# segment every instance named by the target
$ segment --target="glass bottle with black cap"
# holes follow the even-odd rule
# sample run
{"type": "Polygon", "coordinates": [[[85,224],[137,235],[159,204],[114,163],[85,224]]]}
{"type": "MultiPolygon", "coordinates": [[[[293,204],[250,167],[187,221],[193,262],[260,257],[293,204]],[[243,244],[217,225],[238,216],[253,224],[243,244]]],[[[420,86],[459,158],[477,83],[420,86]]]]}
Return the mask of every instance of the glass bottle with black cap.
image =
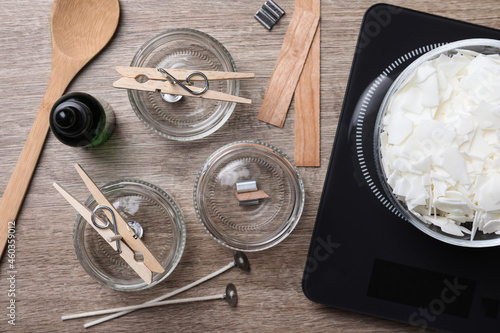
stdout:
{"type": "Polygon", "coordinates": [[[58,140],[67,145],[75,147],[91,147],[99,145],[107,141],[113,132],[115,125],[115,116],[111,108],[107,103],[97,99],[89,94],[80,92],[74,92],[62,96],[53,106],[50,113],[50,128],[58,140]]]}

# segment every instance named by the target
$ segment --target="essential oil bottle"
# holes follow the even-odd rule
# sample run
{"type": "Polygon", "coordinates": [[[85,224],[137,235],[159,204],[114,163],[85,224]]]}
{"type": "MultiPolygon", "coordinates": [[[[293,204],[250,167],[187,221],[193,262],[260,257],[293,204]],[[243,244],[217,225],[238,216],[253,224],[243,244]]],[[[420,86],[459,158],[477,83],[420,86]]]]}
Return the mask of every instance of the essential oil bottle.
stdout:
{"type": "Polygon", "coordinates": [[[53,106],[50,113],[50,128],[58,140],[67,145],[75,147],[91,147],[99,145],[107,141],[114,131],[115,125],[115,115],[109,104],[94,97],[86,93],[78,92],[73,92],[62,96],[53,106]]]}

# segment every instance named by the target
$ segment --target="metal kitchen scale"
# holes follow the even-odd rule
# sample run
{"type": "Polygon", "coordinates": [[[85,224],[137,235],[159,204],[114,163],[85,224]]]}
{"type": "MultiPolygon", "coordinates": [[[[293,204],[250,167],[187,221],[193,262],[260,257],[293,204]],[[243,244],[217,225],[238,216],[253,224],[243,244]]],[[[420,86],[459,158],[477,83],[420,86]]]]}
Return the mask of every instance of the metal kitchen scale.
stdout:
{"type": "Polygon", "coordinates": [[[398,321],[417,327],[457,332],[500,332],[500,247],[486,248],[465,248],[443,243],[423,233],[402,218],[386,197],[376,173],[373,150],[373,134],[376,115],[386,91],[402,70],[422,54],[445,43],[468,38],[487,38],[500,39],[500,31],[484,27],[385,4],[379,4],[368,9],[363,20],[326,178],[303,278],[303,290],[306,296],[314,302],[398,321]]]}

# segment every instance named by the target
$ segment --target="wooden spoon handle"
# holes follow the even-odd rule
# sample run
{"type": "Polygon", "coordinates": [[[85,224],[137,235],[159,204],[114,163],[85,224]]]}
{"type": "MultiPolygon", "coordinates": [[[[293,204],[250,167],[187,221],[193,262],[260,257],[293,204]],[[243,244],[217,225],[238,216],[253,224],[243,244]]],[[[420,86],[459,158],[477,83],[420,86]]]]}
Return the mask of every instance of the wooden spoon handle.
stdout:
{"type": "MultiPolygon", "coordinates": [[[[9,181],[0,202],[0,258],[1,258],[7,243],[9,229],[9,222],[15,221],[19,212],[43,147],[49,128],[49,118],[51,107],[63,93],[70,81],[64,79],[56,80],[55,75],[51,75],[45,96],[23,149],[9,181]]],[[[10,226],[13,227],[11,222],[10,226]]]]}

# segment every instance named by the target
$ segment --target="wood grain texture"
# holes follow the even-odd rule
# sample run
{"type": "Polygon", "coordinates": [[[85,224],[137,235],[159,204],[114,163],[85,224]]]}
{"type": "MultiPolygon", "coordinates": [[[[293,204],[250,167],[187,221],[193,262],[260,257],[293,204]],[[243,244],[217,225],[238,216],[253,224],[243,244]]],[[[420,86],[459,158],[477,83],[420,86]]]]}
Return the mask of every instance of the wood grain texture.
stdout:
{"type": "MultiPolygon", "coordinates": [[[[320,23],[318,26],[299,80],[295,92],[294,98],[295,108],[294,139],[295,149],[295,163],[297,166],[320,167],[320,161],[320,69],[320,23]]],[[[295,6],[303,8],[312,12],[319,16],[321,15],[321,0],[295,0],[295,6]]]]}
{"type": "MultiPolygon", "coordinates": [[[[92,228],[104,238],[116,252],[118,249],[116,240],[120,240],[124,237],[119,234],[115,236],[114,232],[109,228],[100,228],[92,223],[92,211],[86,206],[81,203],[54,181],[53,185],[56,189],[66,200],[89,224],[92,228]]],[[[120,241],[120,255],[131,268],[148,284],[152,284],[152,271],[142,262],[135,261],[135,253],[124,243],[120,241]]],[[[96,216],[94,218],[101,227],[107,224],[96,216]]]]}
{"type": "MultiPolygon", "coordinates": [[[[140,252],[144,258],[144,264],[153,272],[163,273],[165,271],[162,266],[145,245],[140,238],[134,238],[135,233],[125,220],[108,200],[100,190],[99,188],[89,176],[81,167],[81,166],[77,164],[74,166],[93,197],[99,205],[103,205],[109,208],[113,211],[114,219],[116,222],[116,227],[118,234],[122,236],[123,238],[132,249],[132,250],[140,252]]],[[[113,221],[113,217],[109,211],[105,210],[105,213],[109,221],[113,221]]]]}
{"type": "Polygon", "coordinates": [[[305,62],[319,22],[319,16],[310,11],[304,9],[296,6],[280,51],[272,76],[257,119],[282,128],[296,87],[305,62]]]}
{"type": "MultiPolygon", "coordinates": [[[[248,254],[252,266],[249,274],[234,267],[222,275],[171,299],[217,294],[231,281],[238,289],[239,303],[237,308],[230,308],[222,302],[205,302],[140,310],[85,330],[83,318],[62,323],[60,315],[142,303],[186,285],[224,266],[232,260],[232,252],[215,242],[205,231],[197,219],[192,198],[195,179],[205,160],[218,148],[235,140],[254,139],[273,144],[294,160],[293,131],[296,111],[292,102],[285,126],[280,129],[256,119],[294,8],[295,0],[276,1],[287,13],[270,32],[252,17],[263,2],[248,1],[180,0],[120,0],[121,18],[117,33],[106,48],[80,72],[67,91],[84,91],[109,102],[117,116],[117,128],[110,140],[103,145],[90,149],[78,149],[61,145],[50,132],[21,211],[16,229],[16,327],[7,324],[8,289],[7,256],[0,261],[0,332],[138,332],[144,330],[162,332],[417,332],[419,328],[361,314],[318,305],[306,299],[301,290],[301,281],[321,193],[363,15],[377,1],[357,0],[348,1],[322,0],[321,13],[321,168],[299,168],[305,184],[306,201],[302,217],[296,228],[282,243],[268,250],[248,254]],[[113,291],[95,282],[80,265],[74,251],[72,236],[76,213],[52,187],[54,180],[61,184],[82,203],[89,195],[73,168],[74,163],[81,163],[99,186],[126,177],[147,181],[165,190],[178,204],[185,219],[187,232],[186,247],[179,265],[165,281],[145,291],[130,293],[113,291]],[[118,78],[114,66],[130,64],[135,52],[149,39],[167,28],[188,27],[208,33],[222,43],[232,55],[238,71],[256,73],[256,80],[240,80],[240,95],[253,99],[254,105],[239,104],[226,124],[209,137],[189,143],[175,142],[157,136],[144,126],[132,110],[126,92],[112,87],[112,82],[118,78]]],[[[0,11],[0,97],[2,103],[0,127],[0,193],[4,192],[36,115],[50,75],[51,44],[49,23],[52,0],[3,1],[0,11]]],[[[457,1],[390,0],[392,4],[500,29],[498,0],[457,1]]]]}
{"type": "MultiPolygon", "coordinates": [[[[160,91],[167,94],[186,96],[188,98],[200,98],[224,101],[247,104],[251,104],[253,102],[249,99],[232,95],[209,89],[202,94],[194,95],[184,89],[178,85],[166,81],[152,80],[148,80],[145,82],[137,82],[134,78],[122,77],[113,83],[113,87],[117,88],[137,90],[148,91],[160,91]]],[[[203,88],[193,86],[188,88],[195,92],[203,91],[203,88]]]]}
{"type": "Polygon", "coordinates": [[[109,41],[113,35],[118,24],[120,13],[118,0],[87,0],[78,2],[72,1],[56,0],[52,6],[51,17],[52,58],[51,73],[47,89],[33,126],[0,202],[0,256],[2,255],[7,243],[8,224],[16,219],[22,204],[43,147],[49,126],[49,114],[52,106],[62,95],[73,78],[89,60],[93,58],[109,41]]]}
{"type": "Polygon", "coordinates": [[[240,193],[235,193],[236,197],[238,200],[239,201],[258,200],[261,199],[269,198],[269,197],[265,192],[261,190],[257,190],[257,191],[248,192],[240,193]]]}
{"type": "MultiPolygon", "coordinates": [[[[165,80],[165,74],[162,73],[156,68],[130,67],[126,66],[116,66],[115,69],[121,76],[125,77],[136,78],[142,75],[144,75],[150,79],[155,80],[165,80]]],[[[230,72],[208,71],[203,70],[202,73],[207,77],[208,81],[243,79],[251,79],[255,78],[255,73],[230,72]]],[[[195,68],[189,69],[168,69],[164,68],[169,74],[181,81],[183,81],[189,75],[195,71],[200,71],[195,68]]],[[[188,80],[193,81],[204,81],[204,78],[199,75],[194,75],[188,80]]]]}

